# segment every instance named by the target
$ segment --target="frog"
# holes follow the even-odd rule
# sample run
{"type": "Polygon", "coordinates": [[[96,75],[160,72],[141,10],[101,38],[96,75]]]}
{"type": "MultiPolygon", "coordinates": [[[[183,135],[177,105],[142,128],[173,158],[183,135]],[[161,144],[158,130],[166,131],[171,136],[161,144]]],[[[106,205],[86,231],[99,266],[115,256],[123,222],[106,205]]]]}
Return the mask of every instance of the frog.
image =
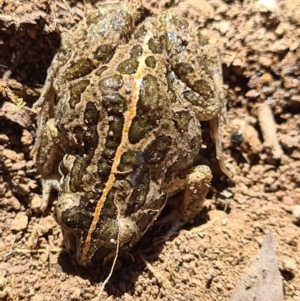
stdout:
{"type": "Polygon", "coordinates": [[[197,216],[201,210],[212,181],[212,172],[208,165],[198,165],[199,153],[203,143],[202,139],[201,122],[209,121],[221,168],[227,176],[231,176],[222,159],[220,121],[226,117],[226,104],[222,87],[222,73],[218,49],[209,44],[209,39],[202,35],[196,23],[169,10],[155,14],[143,6],[141,2],[136,0],[104,5],[92,12],[69,31],[63,34],[60,47],[51,64],[40,98],[33,106],[39,113],[36,138],[32,153],[42,184],[42,200],[40,208],[43,213],[48,207],[50,194],[53,189],[58,191],[58,198],[54,212],[55,218],[62,230],[65,245],[73,261],[83,267],[97,266],[133,248],[157,219],[170,197],[182,192],[182,197],[178,203],[162,220],[170,225],[169,233],[174,233],[197,216]]]}

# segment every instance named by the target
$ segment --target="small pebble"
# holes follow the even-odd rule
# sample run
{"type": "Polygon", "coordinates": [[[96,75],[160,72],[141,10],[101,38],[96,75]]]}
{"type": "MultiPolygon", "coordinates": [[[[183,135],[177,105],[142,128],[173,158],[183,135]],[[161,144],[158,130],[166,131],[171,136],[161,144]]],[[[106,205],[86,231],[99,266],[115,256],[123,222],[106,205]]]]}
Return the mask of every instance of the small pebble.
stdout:
{"type": "Polygon", "coordinates": [[[296,261],[292,258],[285,258],[283,262],[283,269],[290,272],[295,272],[297,269],[297,265],[296,261]]]}
{"type": "Polygon", "coordinates": [[[10,229],[14,231],[20,231],[26,229],[28,224],[28,216],[23,212],[19,212],[13,220],[11,224],[11,225],[10,229]]]}
{"type": "Polygon", "coordinates": [[[298,225],[300,224],[300,205],[296,205],[295,207],[294,205],[293,214],[293,222],[298,225]]]}
{"type": "Polygon", "coordinates": [[[228,218],[226,216],[222,221],[222,226],[226,226],[228,222],[228,218]]]}
{"type": "Polygon", "coordinates": [[[287,205],[292,206],[296,203],[295,202],[294,199],[290,196],[285,196],[282,198],[282,202],[287,205]]]}

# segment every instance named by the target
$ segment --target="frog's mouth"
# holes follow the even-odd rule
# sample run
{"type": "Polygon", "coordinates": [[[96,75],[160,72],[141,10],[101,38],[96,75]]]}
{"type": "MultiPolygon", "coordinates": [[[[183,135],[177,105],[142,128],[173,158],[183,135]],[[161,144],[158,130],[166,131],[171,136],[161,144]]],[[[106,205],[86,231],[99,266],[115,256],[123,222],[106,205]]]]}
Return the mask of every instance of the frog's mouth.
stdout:
{"type": "Polygon", "coordinates": [[[104,225],[106,229],[99,229],[98,233],[93,233],[91,241],[87,245],[86,242],[87,233],[81,230],[72,229],[68,229],[64,226],[62,227],[63,231],[64,241],[66,248],[70,254],[71,257],[74,262],[81,266],[88,267],[98,266],[114,258],[118,252],[123,252],[132,248],[134,244],[138,241],[141,234],[135,222],[128,218],[122,218],[119,222],[113,221],[109,224],[104,225]],[[101,232],[101,237],[97,236],[101,232]],[[87,250],[83,249],[87,247],[89,248],[87,250]]]}
{"type": "Polygon", "coordinates": [[[100,265],[114,257],[116,253],[131,249],[142,235],[140,230],[135,221],[128,217],[103,218],[98,220],[96,226],[91,234],[89,233],[93,219],[94,218],[79,206],[80,201],[80,197],[75,194],[65,194],[60,199],[56,207],[55,213],[56,219],[62,230],[66,248],[70,254],[73,261],[82,266],[87,267],[100,265]]]}
{"type": "Polygon", "coordinates": [[[93,219],[92,215],[90,214],[80,206],[80,196],[68,193],[60,197],[55,210],[55,217],[57,222],[61,227],[63,234],[65,247],[70,254],[73,262],[81,266],[86,267],[100,264],[104,259],[116,250],[118,234],[119,233],[118,224],[116,219],[111,219],[102,221],[98,221],[94,231],[93,231],[92,235],[88,235],[93,219]]]}
{"type": "Polygon", "coordinates": [[[81,232],[75,233],[75,231],[69,231],[64,229],[63,233],[65,245],[69,253],[73,263],[85,267],[95,267],[101,265],[110,258],[116,253],[116,243],[111,242],[110,246],[107,246],[106,241],[94,240],[90,243],[89,248],[87,252],[83,252],[85,245],[84,237],[81,232]]]}

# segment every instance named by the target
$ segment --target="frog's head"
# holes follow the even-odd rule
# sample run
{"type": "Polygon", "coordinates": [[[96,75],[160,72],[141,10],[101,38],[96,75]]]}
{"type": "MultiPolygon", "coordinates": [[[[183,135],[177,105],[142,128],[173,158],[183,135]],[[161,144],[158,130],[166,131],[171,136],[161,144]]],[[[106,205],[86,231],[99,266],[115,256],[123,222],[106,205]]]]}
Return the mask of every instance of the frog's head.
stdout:
{"type": "Polygon", "coordinates": [[[64,239],[64,243],[72,258],[78,265],[86,267],[95,266],[99,265],[108,260],[113,259],[117,253],[130,249],[138,241],[141,236],[140,231],[135,222],[129,217],[125,217],[109,216],[109,214],[100,214],[97,205],[93,211],[90,210],[90,201],[88,206],[85,200],[78,195],[69,193],[59,197],[58,203],[56,207],[56,219],[58,223],[62,228],[64,239]]]}

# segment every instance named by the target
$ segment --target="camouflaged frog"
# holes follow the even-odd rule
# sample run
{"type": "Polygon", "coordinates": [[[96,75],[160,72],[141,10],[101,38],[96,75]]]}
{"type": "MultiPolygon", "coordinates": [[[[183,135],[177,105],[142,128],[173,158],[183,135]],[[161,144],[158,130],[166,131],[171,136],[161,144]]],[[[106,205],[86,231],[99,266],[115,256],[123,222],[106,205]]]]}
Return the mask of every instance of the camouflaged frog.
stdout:
{"type": "MultiPolygon", "coordinates": [[[[222,154],[219,125],[220,116],[225,114],[225,105],[222,89],[222,77],[218,53],[201,34],[195,23],[167,11],[154,16],[140,4],[123,2],[118,4],[106,5],[89,15],[62,37],[61,46],[51,65],[42,94],[35,107],[41,109],[35,146],[32,152],[42,180],[43,195],[41,207],[42,212],[47,208],[51,189],[57,189],[59,194],[54,216],[62,229],[65,243],[73,258],[79,265],[86,266],[96,265],[115,256],[116,251],[127,251],[135,245],[160,214],[169,197],[183,190],[183,198],[164,221],[172,223],[170,234],[195,217],[200,211],[211,183],[212,175],[209,167],[204,165],[196,166],[202,142],[200,121],[210,121],[217,148],[217,155],[221,160],[222,154]]],[[[228,173],[220,159],[221,169],[228,173]]]]}

